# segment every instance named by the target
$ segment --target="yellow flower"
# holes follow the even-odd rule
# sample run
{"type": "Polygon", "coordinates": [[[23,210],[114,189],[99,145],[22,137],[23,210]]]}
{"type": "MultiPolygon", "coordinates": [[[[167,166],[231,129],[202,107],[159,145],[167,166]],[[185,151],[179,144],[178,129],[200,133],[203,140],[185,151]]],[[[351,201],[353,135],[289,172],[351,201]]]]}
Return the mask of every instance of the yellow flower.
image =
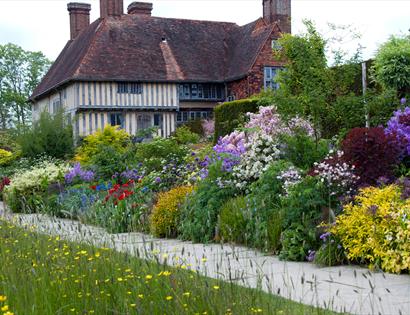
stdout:
{"type": "Polygon", "coordinates": [[[166,299],[168,301],[172,300],[174,298],[171,296],[167,296],[166,299]]]}
{"type": "Polygon", "coordinates": [[[9,310],[9,306],[8,305],[4,305],[6,306],[3,306],[0,310],[4,312],[8,311],[9,310]]]}
{"type": "Polygon", "coordinates": [[[7,312],[2,315],[14,315],[14,313],[7,311],[7,312]]]}
{"type": "Polygon", "coordinates": [[[151,275],[146,275],[145,279],[148,280],[152,279],[154,277],[151,275]]]}
{"type": "Polygon", "coordinates": [[[116,279],[119,281],[120,282],[124,281],[123,280],[123,278],[120,277],[116,279]]]}
{"type": "Polygon", "coordinates": [[[144,295],[142,294],[138,294],[138,298],[143,299],[144,297],[144,295]]]}
{"type": "Polygon", "coordinates": [[[219,290],[220,287],[215,285],[214,287],[213,285],[213,289],[218,290],[219,290]]]}
{"type": "Polygon", "coordinates": [[[0,302],[3,302],[7,300],[7,297],[2,295],[0,295],[0,302]]]}

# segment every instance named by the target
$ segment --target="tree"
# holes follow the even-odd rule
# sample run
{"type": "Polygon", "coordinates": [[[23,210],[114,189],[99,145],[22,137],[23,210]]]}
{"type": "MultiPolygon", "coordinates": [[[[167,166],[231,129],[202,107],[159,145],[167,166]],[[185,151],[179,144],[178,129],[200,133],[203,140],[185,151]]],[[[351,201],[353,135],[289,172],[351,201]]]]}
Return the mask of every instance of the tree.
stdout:
{"type": "Polygon", "coordinates": [[[385,87],[395,89],[398,93],[398,97],[404,97],[406,93],[410,93],[410,35],[398,37],[392,36],[387,42],[380,46],[375,59],[374,68],[375,79],[385,87]]]}
{"type": "Polygon", "coordinates": [[[34,52],[26,51],[14,44],[7,44],[5,45],[0,45],[0,127],[4,129],[10,124],[10,120],[14,117],[16,123],[26,125],[31,121],[31,109],[28,100],[34,89],[39,83],[41,79],[48,69],[51,63],[41,52],[34,52]]]}

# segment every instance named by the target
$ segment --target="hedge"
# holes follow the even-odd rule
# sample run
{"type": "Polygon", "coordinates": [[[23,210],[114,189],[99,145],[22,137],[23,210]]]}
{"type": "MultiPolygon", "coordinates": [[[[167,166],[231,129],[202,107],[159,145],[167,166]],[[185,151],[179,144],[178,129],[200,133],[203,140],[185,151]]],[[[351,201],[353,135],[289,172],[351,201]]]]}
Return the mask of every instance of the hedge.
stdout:
{"type": "Polygon", "coordinates": [[[216,143],[220,137],[222,137],[230,133],[239,126],[244,120],[244,114],[248,112],[254,113],[258,111],[258,99],[242,99],[244,100],[239,100],[225,103],[217,106],[214,111],[215,123],[215,129],[214,142],[216,143]]]}

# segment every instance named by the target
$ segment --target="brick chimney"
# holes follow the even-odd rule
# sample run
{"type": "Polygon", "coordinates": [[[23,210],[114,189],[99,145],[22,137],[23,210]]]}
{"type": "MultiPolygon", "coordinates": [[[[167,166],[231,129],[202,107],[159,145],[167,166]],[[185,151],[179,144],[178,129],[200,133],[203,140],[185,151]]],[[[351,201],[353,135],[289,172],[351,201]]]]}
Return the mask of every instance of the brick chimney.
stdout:
{"type": "Polygon", "coordinates": [[[142,2],[132,2],[128,7],[127,12],[128,10],[128,14],[136,14],[140,15],[151,16],[153,7],[153,5],[152,3],[142,2]]]}
{"type": "Polygon", "coordinates": [[[101,18],[113,17],[120,16],[124,14],[124,7],[123,0],[100,0],[100,14],[101,18]]]}
{"type": "Polygon", "coordinates": [[[82,31],[90,25],[90,15],[91,5],[84,3],[68,3],[67,7],[70,17],[70,39],[72,40],[76,38],[82,31]]]}
{"type": "Polygon", "coordinates": [[[269,24],[277,23],[281,29],[283,33],[291,33],[291,0],[263,0],[263,16],[265,21],[269,24]]]}

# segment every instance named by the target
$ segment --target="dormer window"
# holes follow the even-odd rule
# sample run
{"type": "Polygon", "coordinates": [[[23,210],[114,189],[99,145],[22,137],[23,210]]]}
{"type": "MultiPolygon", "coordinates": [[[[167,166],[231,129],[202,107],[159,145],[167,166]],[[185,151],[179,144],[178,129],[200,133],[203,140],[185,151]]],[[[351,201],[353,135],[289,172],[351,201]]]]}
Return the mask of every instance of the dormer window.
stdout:
{"type": "Polygon", "coordinates": [[[283,69],[280,67],[264,67],[264,86],[265,90],[268,89],[273,89],[275,90],[279,88],[279,84],[276,81],[277,73],[283,69]]]}
{"type": "Polygon", "coordinates": [[[280,44],[278,40],[274,39],[273,38],[271,45],[272,43],[272,49],[277,51],[282,49],[283,48],[280,44]]]}
{"type": "Polygon", "coordinates": [[[124,82],[126,83],[120,82],[122,83],[118,83],[118,87],[117,92],[120,94],[142,94],[143,89],[142,84],[138,83],[132,83],[124,82]]]}

